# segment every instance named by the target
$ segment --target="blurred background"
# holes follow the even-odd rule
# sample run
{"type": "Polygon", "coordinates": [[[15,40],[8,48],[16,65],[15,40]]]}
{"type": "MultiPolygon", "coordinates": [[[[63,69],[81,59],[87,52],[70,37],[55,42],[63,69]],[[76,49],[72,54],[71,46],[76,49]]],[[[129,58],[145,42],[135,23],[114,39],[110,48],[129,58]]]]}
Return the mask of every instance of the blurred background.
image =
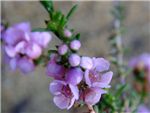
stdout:
{"type": "MultiPolygon", "coordinates": [[[[67,111],[58,109],[54,104],[52,99],[52,95],[50,94],[48,89],[51,79],[46,76],[45,71],[43,67],[38,67],[34,72],[29,75],[23,75],[18,71],[12,72],[9,68],[7,64],[2,60],[2,82],[1,80],[2,86],[2,113],[71,113],[69,112],[79,113],[80,109],[67,111]]],[[[67,14],[69,10],[74,4],[78,4],[78,8],[75,13],[71,18],[69,24],[69,28],[74,28],[76,32],[80,32],[81,34],[82,47],[79,52],[83,55],[95,56],[100,57],[107,57],[108,53],[110,49],[108,38],[110,35],[112,28],[113,18],[110,12],[113,7],[113,2],[103,2],[89,1],[83,2],[75,1],[77,2],[69,1],[57,2],[54,3],[55,8],[61,10],[66,14],[67,14]]],[[[121,2],[126,8],[126,17],[124,23],[127,32],[123,36],[123,41],[124,47],[128,47],[129,50],[125,57],[126,60],[130,59],[133,56],[135,56],[145,52],[150,52],[150,2],[146,1],[140,2],[121,2]]],[[[14,1],[10,2],[6,1],[1,1],[1,18],[7,22],[11,25],[20,22],[25,21],[29,21],[33,28],[40,27],[40,28],[45,27],[44,20],[48,20],[48,15],[44,8],[43,8],[39,2],[35,1],[14,1]]],[[[54,37],[51,43],[50,42],[50,47],[54,47],[55,44],[60,42],[54,37]]]]}

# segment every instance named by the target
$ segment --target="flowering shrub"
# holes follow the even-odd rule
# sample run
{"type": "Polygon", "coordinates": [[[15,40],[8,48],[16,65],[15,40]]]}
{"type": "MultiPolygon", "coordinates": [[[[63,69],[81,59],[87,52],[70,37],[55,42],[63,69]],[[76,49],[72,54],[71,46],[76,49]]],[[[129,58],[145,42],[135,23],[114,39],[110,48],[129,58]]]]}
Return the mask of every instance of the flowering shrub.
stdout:
{"type": "Polygon", "coordinates": [[[29,22],[24,22],[13,25],[8,27],[2,23],[0,27],[1,37],[0,37],[3,44],[3,49],[5,53],[6,57],[8,57],[8,62],[12,70],[18,69],[24,74],[30,74],[39,64],[43,63],[46,70],[47,77],[53,78],[53,81],[49,85],[49,92],[54,96],[53,101],[59,109],[69,109],[73,107],[73,106],[77,107],[78,106],[87,105],[90,113],[99,113],[104,112],[108,113],[121,112],[149,112],[149,110],[141,104],[143,101],[143,95],[136,93],[139,92],[149,92],[150,78],[150,54],[144,54],[136,58],[134,58],[129,62],[129,66],[125,66],[123,58],[124,52],[123,53],[122,36],[123,32],[121,30],[125,16],[124,7],[117,3],[114,6],[112,13],[114,17],[114,22],[113,31],[109,39],[111,47],[113,52],[110,53],[109,61],[104,58],[100,57],[92,57],[79,55],[77,51],[81,48],[80,35],[75,33],[74,34],[74,30],[68,28],[67,23],[74,11],[77,7],[77,5],[73,6],[67,15],[65,15],[61,12],[54,9],[52,1],[41,1],[41,3],[45,8],[49,15],[50,19],[45,21],[46,25],[46,28],[40,28],[32,30],[29,22]],[[60,38],[61,43],[57,45],[55,49],[49,49],[48,45],[52,39],[52,32],[59,40],[60,38]],[[111,88],[110,84],[114,73],[110,69],[110,64],[114,65],[115,69],[114,68],[115,75],[118,79],[116,87],[111,88]],[[136,78],[134,86],[127,83],[126,76],[130,75],[131,71],[133,73],[135,78],[136,78]],[[48,51],[44,52],[47,47],[48,51]]]}
{"type": "MultiPolygon", "coordinates": [[[[64,15],[59,12],[55,11],[50,11],[52,20],[48,22],[47,26],[48,31],[58,32],[59,36],[57,37],[62,40],[62,44],[58,45],[57,49],[55,51],[51,51],[50,58],[47,65],[47,75],[55,79],[50,83],[49,90],[54,96],[53,102],[60,108],[63,109],[70,109],[74,104],[76,102],[80,103],[81,101],[88,105],[94,105],[100,101],[101,95],[107,93],[106,88],[110,88],[109,82],[110,83],[114,72],[109,71],[109,67],[110,63],[106,59],[102,58],[92,58],[85,56],[81,56],[76,52],[80,49],[81,45],[77,35],[76,37],[72,31],[68,29],[65,25],[67,19],[64,15]],[[60,29],[60,32],[57,30],[60,29]]],[[[45,31],[41,32],[37,31],[33,32],[32,33],[30,25],[28,22],[24,22],[12,26],[7,28],[2,34],[2,39],[4,43],[4,46],[6,54],[10,59],[9,63],[11,68],[14,69],[19,68],[21,72],[26,74],[32,72],[36,66],[35,61],[37,59],[41,56],[44,48],[46,48],[52,37],[50,33],[45,31]]],[[[44,6],[48,2],[43,1],[44,6]]]]}

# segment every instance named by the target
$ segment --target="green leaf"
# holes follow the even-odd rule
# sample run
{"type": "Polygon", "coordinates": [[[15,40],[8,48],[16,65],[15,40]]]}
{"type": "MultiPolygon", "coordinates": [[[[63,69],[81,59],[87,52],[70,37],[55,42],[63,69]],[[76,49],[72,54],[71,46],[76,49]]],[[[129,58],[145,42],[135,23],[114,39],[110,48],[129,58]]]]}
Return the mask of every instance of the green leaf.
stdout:
{"type": "Polygon", "coordinates": [[[75,39],[80,40],[80,33],[78,33],[75,37],[75,39]]]}
{"type": "Polygon", "coordinates": [[[116,95],[115,93],[115,97],[118,97],[127,89],[128,85],[126,84],[122,85],[121,84],[117,90],[116,95]]]}
{"type": "Polygon", "coordinates": [[[62,16],[62,17],[60,21],[59,26],[62,28],[66,25],[67,21],[66,17],[63,15],[62,16]]]}
{"type": "Polygon", "coordinates": [[[77,4],[73,6],[67,15],[66,17],[68,20],[77,8],[78,5],[77,4]]]}
{"type": "Polygon", "coordinates": [[[49,12],[51,17],[52,15],[53,10],[54,12],[53,2],[50,0],[41,0],[40,2],[48,12],[48,14],[49,12]]]}

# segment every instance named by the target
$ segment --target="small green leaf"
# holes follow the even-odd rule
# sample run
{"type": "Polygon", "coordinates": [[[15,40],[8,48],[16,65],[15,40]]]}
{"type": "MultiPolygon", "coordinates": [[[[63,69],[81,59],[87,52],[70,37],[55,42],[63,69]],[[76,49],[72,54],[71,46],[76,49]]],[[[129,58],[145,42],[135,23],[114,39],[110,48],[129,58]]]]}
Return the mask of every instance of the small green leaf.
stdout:
{"type": "Polygon", "coordinates": [[[53,10],[54,12],[53,2],[50,0],[41,0],[40,2],[48,12],[48,14],[49,12],[51,17],[52,15],[53,10]]]}
{"type": "Polygon", "coordinates": [[[66,25],[67,21],[66,17],[63,15],[62,16],[62,17],[60,21],[59,26],[62,28],[66,25]]]}
{"type": "Polygon", "coordinates": [[[74,5],[69,12],[66,17],[68,20],[77,8],[78,5],[74,5]]]}
{"type": "Polygon", "coordinates": [[[127,89],[128,85],[126,84],[122,85],[119,85],[119,87],[116,92],[115,97],[118,97],[127,89]]]}

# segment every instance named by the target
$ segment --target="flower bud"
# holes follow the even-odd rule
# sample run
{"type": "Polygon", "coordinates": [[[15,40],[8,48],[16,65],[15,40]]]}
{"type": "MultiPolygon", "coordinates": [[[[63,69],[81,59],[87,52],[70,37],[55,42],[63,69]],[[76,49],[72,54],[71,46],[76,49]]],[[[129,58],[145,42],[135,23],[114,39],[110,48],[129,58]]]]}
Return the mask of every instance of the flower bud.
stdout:
{"type": "Polygon", "coordinates": [[[72,67],[78,66],[80,63],[80,56],[76,54],[72,54],[71,56],[70,54],[69,61],[69,62],[72,67]]]}
{"type": "Polygon", "coordinates": [[[72,35],[71,31],[67,29],[65,29],[64,32],[64,36],[68,38],[70,38],[72,35]]]}
{"type": "Polygon", "coordinates": [[[81,69],[79,68],[72,68],[68,70],[66,74],[66,80],[69,84],[76,85],[80,83],[83,77],[83,73],[81,69]]]}
{"type": "Polygon", "coordinates": [[[68,46],[65,44],[63,44],[59,46],[58,49],[58,53],[61,55],[65,55],[66,54],[68,50],[68,46]]]}
{"type": "Polygon", "coordinates": [[[81,60],[80,66],[85,69],[91,69],[93,67],[93,63],[91,58],[89,57],[82,57],[81,60]]]}
{"type": "Polygon", "coordinates": [[[73,40],[70,44],[70,48],[73,50],[79,50],[79,49],[81,46],[81,44],[79,40],[73,40]]]}

